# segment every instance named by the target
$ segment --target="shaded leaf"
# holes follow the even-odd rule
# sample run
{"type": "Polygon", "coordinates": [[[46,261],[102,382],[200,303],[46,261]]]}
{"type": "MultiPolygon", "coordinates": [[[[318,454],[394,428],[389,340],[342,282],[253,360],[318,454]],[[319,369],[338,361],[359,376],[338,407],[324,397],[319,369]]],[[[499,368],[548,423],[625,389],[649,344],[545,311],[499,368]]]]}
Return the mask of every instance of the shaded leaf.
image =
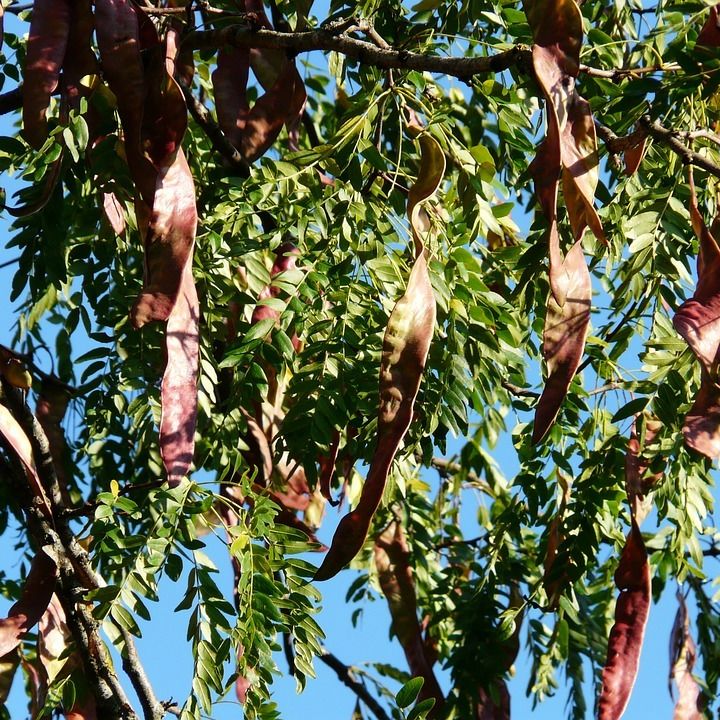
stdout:
{"type": "Polygon", "coordinates": [[[424,682],[423,678],[419,677],[415,677],[405,683],[395,696],[396,702],[399,708],[403,709],[409,706],[415,702],[422,687],[424,682]]]}

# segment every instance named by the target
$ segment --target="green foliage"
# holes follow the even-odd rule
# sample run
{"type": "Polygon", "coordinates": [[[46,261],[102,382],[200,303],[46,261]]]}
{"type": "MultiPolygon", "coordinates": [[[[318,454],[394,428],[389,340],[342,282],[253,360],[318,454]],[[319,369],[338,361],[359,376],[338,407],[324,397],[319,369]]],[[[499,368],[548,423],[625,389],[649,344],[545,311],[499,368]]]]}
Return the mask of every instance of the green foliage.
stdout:
{"type": "MultiPolygon", "coordinates": [[[[247,171],[215,149],[203,124],[191,118],[183,146],[195,181],[199,219],[193,270],[201,307],[198,415],[193,472],[176,488],[166,486],[158,442],[165,329],[155,324],[133,329],[127,313],[143,284],[143,258],[134,184],[125,160],[115,98],[104,85],[64,116],[52,100],[48,140],[36,151],[8,121],[0,138],[0,169],[19,191],[6,205],[36,210],[15,218],[6,248],[18,261],[4,301],[17,309],[11,345],[36,377],[29,404],[35,408],[40,377],[50,375],[74,389],[65,428],[71,453],[65,499],[72,528],[105,584],[84,594],[107,640],[121,652],[155,612],[162,577],[187,588],[176,609],[195,665],[186,697],[178,698],[184,720],[212,716],[214,704],[230,695],[238,678],[250,681],[244,717],[275,718],[272,683],[285,668],[278,654],[287,635],[299,691],[312,681],[326,638],[316,619],[323,587],[312,579],[331,529],[318,528],[322,461],[337,451],[331,492],[355,503],[377,440],[378,373],[386,318],[405,289],[413,257],[405,203],[421,162],[410,125],[411,111],[443,148],[448,166],[437,198],[427,203],[429,271],[439,313],[413,419],[365,545],[352,566],[361,572],[348,591],[349,611],[359,613],[368,598],[385,592],[374,557],[375,540],[393,520],[404,527],[425,652],[449,672],[444,707],[422,695],[423,679],[414,669],[379,667],[358,674],[397,718],[473,718],[483,695],[497,703],[520,646],[528,650],[532,666],[528,691],[535,701],[567,692],[569,718],[589,717],[594,706],[617,594],[613,578],[630,520],[625,484],[626,443],[637,416],[659,420],[660,430],[642,446],[648,475],[662,473],[652,488],[653,512],[643,527],[657,599],[666,587],[682,582],[698,602],[697,636],[708,712],[717,712],[720,609],[715,577],[718,548],[712,463],[683,444],[682,425],[702,382],[699,363],[671,324],[675,311],[694,293],[698,243],[691,226],[685,159],[659,138],[651,139],[637,173],[627,177],[611,142],[600,139],[601,171],[596,203],[609,244],[586,235],[583,246],[593,283],[591,326],[583,361],[546,440],[531,444],[533,410],[543,383],[542,338],[548,292],[546,222],[536,210],[529,165],[545,132],[540,91],[526,56],[503,71],[465,79],[401,68],[388,71],[335,50],[296,58],[309,98],[301,127],[282,131],[273,148],[247,171]],[[302,467],[312,510],[284,505],[292,467],[302,467]],[[555,602],[548,591],[546,560],[554,517],[562,527],[553,572],[563,582],[555,602]],[[272,253],[285,241],[299,248],[296,266],[271,277],[272,253]],[[273,468],[265,478],[252,427],[263,416],[273,468]],[[128,223],[118,235],[102,212],[103,196],[113,193],[128,223]],[[208,558],[208,533],[227,548],[227,568],[208,558]],[[235,597],[227,597],[220,580],[233,564],[235,597]],[[275,314],[256,322],[252,312],[259,304],[275,314]],[[562,503],[561,476],[570,480],[570,497],[562,503]]],[[[659,3],[652,13],[633,1],[588,0],[581,5],[585,35],[577,90],[589,101],[598,124],[624,137],[651,115],[717,169],[720,59],[695,44],[708,10],[701,1],[659,3]]],[[[423,0],[415,4],[331,1],[327,17],[366,20],[391,47],[432,56],[483,57],[533,43],[528,20],[517,2],[423,0]]],[[[5,92],[22,77],[28,12],[6,24],[0,85],[5,92]]],[[[0,529],[6,537],[19,528],[18,554],[35,544],[21,497],[9,482],[0,482],[0,529]]],[[[196,49],[193,94],[212,108],[215,49],[196,49]]],[[[708,225],[719,215],[718,174],[695,168],[699,207],[708,225]]],[[[319,7],[280,1],[277,8],[293,28],[303,15],[312,29],[327,19],[319,7]]],[[[238,24],[237,3],[216,0],[217,14],[195,15],[207,30],[238,24]]],[[[74,675],[54,682],[43,706],[70,708],[75,704],[74,675]]],[[[3,445],[0,477],[18,474],[12,451],[3,445]]],[[[562,248],[571,246],[567,207],[558,206],[562,248]]],[[[17,601],[21,585],[2,575],[2,596],[17,601]]],[[[22,657],[37,665],[37,638],[27,638],[22,657]]]]}

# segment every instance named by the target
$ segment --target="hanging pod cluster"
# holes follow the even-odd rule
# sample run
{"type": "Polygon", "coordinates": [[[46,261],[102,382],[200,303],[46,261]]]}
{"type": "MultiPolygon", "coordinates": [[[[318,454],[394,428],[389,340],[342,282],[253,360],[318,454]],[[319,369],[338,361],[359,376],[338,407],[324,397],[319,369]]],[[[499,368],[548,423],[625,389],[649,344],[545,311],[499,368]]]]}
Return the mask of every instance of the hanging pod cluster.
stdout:
{"type": "Polygon", "coordinates": [[[590,276],[582,249],[582,239],[588,226],[599,240],[606,240],[593,203],[598,177],[598,160],[596,134],[589,104],[576,92],[575,82],[579,69],[579,53],[582,40],[582,18],[575,0],[536,0],[526,3],[526,12],[533,34],[532,62],[535,74],[545,100],[547,133],[530,167],[538,200],[549,226],[548,234],[550,291],[547,304],[542,350],[547,368],[545,386],[537,406],[532,438],[534,443],[542,440],[552,426],[582,357],[589,323],[592,292],[590,276]],[[573,237],[573,244],[563,257],[557,217],[557,204],[560,179],[573,237]]]}
{"type": "MultiPolygon", "coordinates": [[[[145,249],[144,285],[129,314],[136,329],[155,321],[166,323],[166,364],[161,387],[160,450],[170,485],[176,485],[187,473],[192,462],[197,408],[197,381],[199,350],[199,303],[192,272],[193,251],[198,220],[193,178],[181,145],[187,128],[187,104],[176,77],[188,85],[193,79],[192,54],[182,48],[179,24],[171,20],[161,34],[156,24],[131,0],[74,0],[37,0],[33,9],[24,75],[23,134],[32,146],[39,149],[48,137],[47,113],[52,94],[60,87],[62,119],[69,109],[79,109],[79,98],[92,92],[80,82],[86,76],[101,77],[114,95],[122,132],[122,152],[135,188],[135,210],[145,249]],[[96,33],[99,62],[91,43],[96,33]]],[[[270,148],[284,125],[291,127],[298,122],[306,101],[305,89],[294,63],[282,50],[221,48],[213,78],[219,124],[247,161],[254,161],[270,148]],[[250,108],[247,100],[248,69],[252,68],[267,92],[250,108]]],[[[122,208],[112,193],[105,193],[102,203],[114,229],[124,231],[122,208]]],[[[249,0],[237,10],[255,14],[262,27],[271,28],[260,2],[249,0]]],[[[49,174],[45,203],[59,176],[60,159],[49,174]]],[[[15,211],[15,215],[40,209],[36,206],[15,211]]],[[[172,0],[171,7],[184,7],[184,3],[172,0]]],[[[98,139],[90,126],[91,143],[98,139]]]]}

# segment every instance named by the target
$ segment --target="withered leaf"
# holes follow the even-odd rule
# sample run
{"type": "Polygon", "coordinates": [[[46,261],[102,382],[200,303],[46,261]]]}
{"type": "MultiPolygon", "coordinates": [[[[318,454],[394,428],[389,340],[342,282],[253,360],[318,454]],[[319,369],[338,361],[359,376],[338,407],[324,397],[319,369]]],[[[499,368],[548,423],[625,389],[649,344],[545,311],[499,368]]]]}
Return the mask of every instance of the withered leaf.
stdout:
{"type": "Polygon", "coordinates": [[[23,108],[22,107],[24,135],[30,144],[37,149],[43,145],[48,135],[46,114],[52,94],[58,86],[60,70],[65,56],[70,27],[71,5],[70,0],[35,0],[29,34],[24,75],[23,108]]]}
{"type": "Polygon", "coordinates": [[[636,679],[650,604],[651,588],[650,570],[643,539],[634,519],[615,574],[615,583],[620,591],[615,610],[615,621],[610,633],[607,658],[602,675],[602,686],[599,702],[599,720],[618,720],[625,711],[636,679]]]}
{"type": "Polygon", "coordinates": [[[39,550],[34,558],[20,598],[10,609],[8,616],[0,620],[0,658],[17,647],[25,636],[40,619],[50,602],[55,588],[57,573],[56,563],[52,556],[52,549],[48,545],[39,550]]]}
{"type": "Polygon", "coordinates": [[[677,592],[678,607],[670,637],[670,674],[669,681],[672,698],[672,681],[674,680],[678,690],[678,697],[674,711],[673,720],[702,720],[703,716],[699,709],[700,688],[692,673],[696,659],[696,647],[690,631],[690,620],[683,594],[677,592]]]}

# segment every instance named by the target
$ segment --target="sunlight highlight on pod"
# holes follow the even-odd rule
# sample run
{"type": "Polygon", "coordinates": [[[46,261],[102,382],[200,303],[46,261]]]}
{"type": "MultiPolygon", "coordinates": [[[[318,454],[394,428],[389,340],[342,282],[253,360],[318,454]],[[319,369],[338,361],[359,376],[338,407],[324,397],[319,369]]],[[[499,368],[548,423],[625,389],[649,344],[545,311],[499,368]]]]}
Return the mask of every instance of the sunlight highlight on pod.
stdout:
{"type": "Polygon", "coordinates": [[[415,259],[405,294],[398,300],[389,318],[384,338],[380,374],[378,429],[377,444],[357,507],[342,519],[335,533],[329,551],[315,575],[316,581],[332,578],[355,556],[365,542],[373,516],[381,501],[389,471],[398,449],[412,421],[414,403],[418,392],[434,329],[436,309],[434,295],[430,281],[423,238],[424,229],[420,225],[418,205],[436,193],[442,180],[445,168],[444,154],[436,140],[426,133],[420,136],[421,164],[416,185],[418,190],[410,189],[407,207],[415,249],[415,259]]]}

